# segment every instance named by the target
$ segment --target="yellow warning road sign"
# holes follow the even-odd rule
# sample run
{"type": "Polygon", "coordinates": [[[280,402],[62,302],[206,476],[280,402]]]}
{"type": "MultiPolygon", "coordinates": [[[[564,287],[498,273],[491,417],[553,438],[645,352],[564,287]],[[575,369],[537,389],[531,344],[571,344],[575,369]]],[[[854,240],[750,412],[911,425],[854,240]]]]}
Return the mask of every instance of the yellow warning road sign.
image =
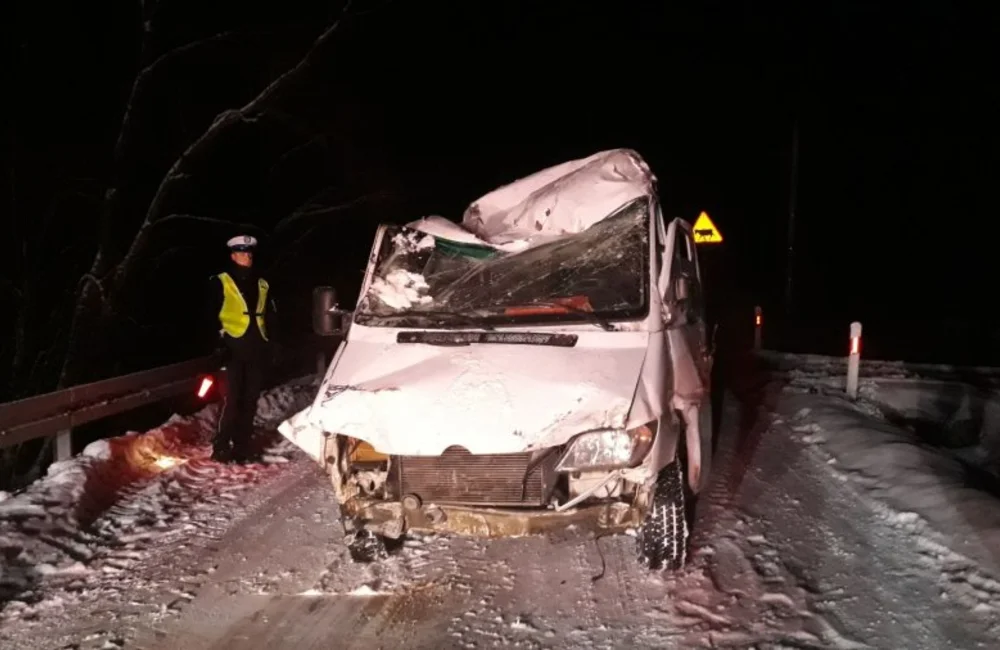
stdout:
{"type": "Polygon", "coordinates": [[[706,212],[702,211],[693,226],[693,231],[696,244],[721,243],[724,241],[720,231],[711,220],[706,212]]]}

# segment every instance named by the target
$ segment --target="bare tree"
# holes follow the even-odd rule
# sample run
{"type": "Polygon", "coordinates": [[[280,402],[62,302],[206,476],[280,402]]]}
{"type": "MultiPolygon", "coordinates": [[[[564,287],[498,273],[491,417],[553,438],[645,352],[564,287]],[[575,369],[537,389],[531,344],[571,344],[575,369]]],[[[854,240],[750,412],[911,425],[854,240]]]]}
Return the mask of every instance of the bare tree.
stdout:
{"type": "MultiPolygon", "coordinates": [[[[279,75],[241,107],[228,109],[218,114],[201,134],[193,140],[175,160],[161,180],[145,212],[145,216],[130,244],[118,260],[111,243],[112,212],[120,189],[112,185],[106,194],[101,223],[102,235],[90,269],[83,275],[77,288],[65,355],[58,381],[59,386],[69,385],[84,375],[83,369],[88,363],[82,349],[105,350],[105,346],[93,344],[109,321],[114,317],[129,276],[146,253],[158,226],[172,220],[203,218],[194,216],[170,214],[166,201],[172,192],[188,180],[195,160],[206,155],[227,131],[235,126],[255,122],[263,117],[271,103],[285,87],[300,80],[322,54],[324,49],[351,14],[352,2],[349,0],[334,21],[323,29],[296,65],[279,75]]],[[[208,44],[233,38],[233,34],[223,33],[206,40],[192,43],[168,52],[145,66],[136,77],[125,112],[116,150],[120,158],[133,121],[134,99],[157,68],[170,58],[179,56],[208,44]]],[[[147,36],[150,32],[148,19],[144,28],[147,36]]],[[[302,215],[292,215],[296,220],[302,215]]]]}
{"type": "MultiPolygon", "coordinates": [[[[51,193],[50,204],[35,215],[18,215],[16,165],[9,170],[11,217],[8,244],[14,269],[9,278],[0,277],[0,299],[13,301],[15,316],[7,322],[0,352],[9,397],[40,392],[53,386],[65,387],[108,371],[117,328],[127,319],[129,286],[141,266],[158,263],[168,254],[155,250],[160,231],[185,223],[214,228],[254,228],[252,224],[178,209],[173,196],[199,173],[198,165],[236,129],[270,122],[281,123],[286,131],[296,131],[296,119],[279,110],[281,95],[295,84],[304,83],[348,18],[360,15],[349,0],[323,25],[311,29],[308,39],[299,39],[278,73],[270,72],[249,93],[198,126],[164,164],[165,173],[155,181],[146,198],[130,173],[137,151],[144,159],[150,152],[142,147],[142,134],[149,131],[143,114],[146,98],[156,95],[164,75],[171,69],[265,39],[294,38],[300,28],[231,29],[165,48],[157,26],[171,0],[139,0],[140,39],[138,68],[131,84],[114,144],[113,166],[109,180],[65,178],[61,189],[51,193]],[[99,220],[92,258],[73,261],[78,274],[70,305],[60,304],[34,283],[54,256],[64,256],[66,251],[46,247],[54,238],[56,215],[66,197],[85,196],[99,220]],[[138,204],[142,223],[129,222],[138,204]]],[[[281,254],[272,266],[279,266],[294,258],[294,251],[313,231],[313,226],[336,211],[351,209],[383,195],[359,190],[356,196],[313,196],[299,202],[269,232],[281,254]]],[[[37,474],[49,452],[48,443],[39,442],[0,451],[0,485],[23,482],[37,474]]],[[[298,132],[296,142],[275,162],[274,167],[328,135],[298,132]]],[[[276,63],[268,60],[260,69],[269,72],[276,63]]],[[[9,138],[17,136],[12,124],[9,138]]],[[[287,53],[288,47],[272,48],[287,53]]]]}

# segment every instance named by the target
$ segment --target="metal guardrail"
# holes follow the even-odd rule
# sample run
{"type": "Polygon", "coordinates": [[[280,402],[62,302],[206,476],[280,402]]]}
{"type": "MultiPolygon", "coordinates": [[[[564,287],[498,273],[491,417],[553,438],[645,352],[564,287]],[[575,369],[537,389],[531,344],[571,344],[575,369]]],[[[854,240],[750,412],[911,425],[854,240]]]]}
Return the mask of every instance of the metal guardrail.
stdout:
{"type": "MultiPolygon", "coordinates": [[[[72,457],[71,432],[76,427],[194,391],[199,375],[218,370],[221,366],[217,357],[209,356],[77,386],[0,405],[0,449],[36,439],[56,436],[55,460],[60,461],[72,457]]],[[[309,352],[315,355],[315,371],[322,375],[325,370],[329,352],[342,338],[345,331],[342,320],[345,313],[337,309],[336,291],[330,287],[317,287],[313,295],[314,338],[299,342],[291,351],[309,352]]]]}
{"type": "Polygon", "coordinates": [[[57,436],[56,460],[65,460],[71,456],[70,432],[75,427],[193,391],[199,375],[219,368],[218,360],[213,357],[205,357],[77,386],[0,405],[0,448],[44,437],[57,436]]]}

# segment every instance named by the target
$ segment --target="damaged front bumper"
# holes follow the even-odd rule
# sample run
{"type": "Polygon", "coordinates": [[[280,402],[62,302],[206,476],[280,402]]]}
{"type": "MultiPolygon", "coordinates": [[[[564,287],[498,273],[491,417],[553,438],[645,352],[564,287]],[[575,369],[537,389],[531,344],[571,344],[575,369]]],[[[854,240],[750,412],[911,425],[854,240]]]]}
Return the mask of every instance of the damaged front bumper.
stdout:
{"type": "Polygon", "coordinates": [[[342,436],[328,436],[325,452],[326,468],[334,487],[347,533],[365,531],[396,540],[408,531],[447,533],[483,537],[513,537],[539,534],[569,528],[599,532],[621,532],[640,525],[648,507],[653,474],[647,463],[633,469],[593,472],[560,472],[556,466],[563,447],[516,454],[475,455],[453,447],[434,457],[387,456],[374,450],[367,443],[342,436]]]}
{"type": "Polygon", "coordinates": [[[513,537],[542,534],[571,527],[581,530],[600,532],[622,532],[638,526],[645,514],[645,508],[619,501],[587,504],[561,511],[550,509],[508,509],[472,506],[430,504],[407,508],[400,502],[355,498],[341,506],[345,521],[356,530],[364,529],[391,539],[399,538],[407,531],[446,533],[480,537],[513,537]]]}

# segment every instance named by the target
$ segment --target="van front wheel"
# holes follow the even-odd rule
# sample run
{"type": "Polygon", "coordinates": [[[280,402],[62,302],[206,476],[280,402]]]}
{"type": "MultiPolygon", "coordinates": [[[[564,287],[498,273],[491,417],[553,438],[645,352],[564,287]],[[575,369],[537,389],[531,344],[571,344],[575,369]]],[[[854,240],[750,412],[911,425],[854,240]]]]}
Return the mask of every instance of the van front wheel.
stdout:
{"type": "Polygon", "coordinates": [[[676,570],[683,568],[686,560],[689,526],[686,508],[685,472],[678,454],[678,458],[661,470],[657,479],[651,504],[645,519],[639,529],[637,539],[639,561],[653,570],[665,569],[676,570]]]}

